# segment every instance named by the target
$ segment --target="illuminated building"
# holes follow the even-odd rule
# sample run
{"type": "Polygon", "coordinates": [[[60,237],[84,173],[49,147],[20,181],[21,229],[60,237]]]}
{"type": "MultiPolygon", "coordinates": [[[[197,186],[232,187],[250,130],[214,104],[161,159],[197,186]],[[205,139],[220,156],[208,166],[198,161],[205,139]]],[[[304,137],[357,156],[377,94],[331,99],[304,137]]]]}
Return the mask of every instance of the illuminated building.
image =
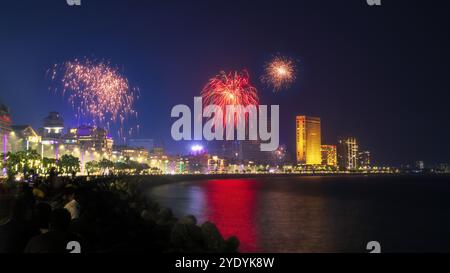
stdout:
{"type": "Polygon", "coordinates": [[[343,139],[339,140],[338,149],[337,147],[338,157],[338,163],[340,168],[347,170],[354,170],[358,168],[358,159],[359,149],[357,140],[353,137],[343,139]]]}
{"type": "Polygon", "coordinates": [[[149,164],[151,171],[152,169],[155,173],[159,173],[166,174],[170,173],[169,166],[169,159],[167,155],[150,155],[148,161],[148,166],[149,164]]]}
{"type": "MultiPolygon", "coordinates": [[[[9,113],[9,109],[4,105],[0,104],[0,141],[1,153],[3,153],[3,158],[0,160],[6,161],[8,151],[10,151],[10,147],[8,141],[9,136],[12,131],[11,126],[12,123],[10,114],[9,113]]],[[[4,167],[1,174],[6,175],[6,170],[4,167]]]]}
{"type": "Polygon", "coordinates": [[[301,164],[312,165],[318,165],[322,164],[321,153],[321,122],[320,118],[314,117],[301,116],[297,116],[296,121],[296,129],[297,163],[301,164]]]}
{"type": "Polygon", "coordinates": [[[227,172],[227,167],[226,160],[217,156],[209,156],[207,166],[208,164],[208,173],[222,174],[227,172]]]}
{"type": "Polygon", "coordinates": [[[44,119],[42,136],[46,139],[52,138],[53,139],[60,139],[62,136],[64,128],[64,121],[63,119],[58,112],[50,112],[48,116],[44,119]]]}
{"type": "Polygon", "coordinates": [[[323,145],[321,146],[322,160],[322,165],[336,167],[337,165],[337,147],[334,145],[323,145]]]}
{"type": "Polygon", "coordinates": [[[371,159],[370,152],[368,151],[362,151],[358,153],[358,167],[367,168],[369,168],[371,165],[371,159]]]}
{"type": "Polygon", "coordinates": [[[10,149],[10,147],[8,143],[8,139],[11,132],[12,132],[12,127],[11,129],[12,122],[11,117],[9,113],[9,109],[4,105],[0,104],[0,134],[1,138],[0,141],[2,152],[6,154],[10,149]]]}
{"type": "Polygon", "coordinates": [[[13,152],[27,150],[39,150],[40,145],[41,141],[41,138],[35,130],[31,126],[27,125],[21,126],[13,126],[11,127],[14,133],[10,138],[11,148],[13,152]]]}
{"type": "Polygon", "coordinates": [[[84,169],[84,163],[91,161],[99,161],[103,159],[112,159],[113,139],[108,135],[106,130],[104,129],[91,126],[80,126],[80,127],[68,129],[67,134],[63,136],[64,145],[59,147],[65,149],[60,153],[70,153],[80,159],[82,165],[82,169],[84,169]]]}
{"type": "Polygon", "coordinates": [[[174,174],[189,174],[189,158],[177,157],[172,161],[172,168],[171,173],[174,174]]]}
{"type": "Polygon", "coordinates": [[[164,148],[160,147],[156,147],[151,151],[150,156],[152,156],[161,157],[166,156],[164,148]]]}
{"type": "Polygon", "coordinates": [[[117,158],[117,156],[122,159],[128,159],[132,161],[136,161],[140,163],[144,163],[147,162],[149,155],[149,151],[142,147],[140,147],[120,146],[114,146],[113,149],[113,153],[117,158]]]}
{"type": "Polygon", "coordinates": [[[60,155],[60,150],[65,150],[59,148],[64,148],[63,143],[64,121],[58,112],[50,112],[47,117],[43,118],[43,126],[40,130],[41,138],[40,148],[38,150],[42,157],[52,158],[59,159],[60,155]]]}

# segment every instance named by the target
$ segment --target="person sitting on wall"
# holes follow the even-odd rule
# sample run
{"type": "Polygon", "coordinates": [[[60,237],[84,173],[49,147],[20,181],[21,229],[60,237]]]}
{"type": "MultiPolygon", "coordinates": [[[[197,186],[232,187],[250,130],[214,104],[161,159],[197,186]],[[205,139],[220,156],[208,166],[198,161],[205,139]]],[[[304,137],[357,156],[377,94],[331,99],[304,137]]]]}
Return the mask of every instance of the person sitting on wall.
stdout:
{"type": "Polygon", "coordinates": [[[50,219],[49,231],[34,237],[29,241],[25,249],[25,253],[63,253],[67,252],[67,245],[71,240],[68,231],[70,224],[71,220],[71,216],[69,212],[65,209],[57,209],[52,212],[50,219]]]}
{"type": "Polygon", "coordinates": [[[79,218],[80,214],[80,205],[78,201],[77,200],[77,195],[76,190],[72,186],[68,186],[65,190],[64,199],[65,199],[67,203],[64,207],[64,209],[68,210],[71,216],[71,220],[75,220],[79,218]]]}

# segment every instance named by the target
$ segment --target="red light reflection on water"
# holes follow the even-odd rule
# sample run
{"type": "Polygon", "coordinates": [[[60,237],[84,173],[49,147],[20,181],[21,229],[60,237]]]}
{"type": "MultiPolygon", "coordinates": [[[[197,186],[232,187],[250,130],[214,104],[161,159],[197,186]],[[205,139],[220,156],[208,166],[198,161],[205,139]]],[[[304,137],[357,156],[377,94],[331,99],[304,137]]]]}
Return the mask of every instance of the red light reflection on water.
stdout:
{"type": "Polygon", "coordinates": [[[253,252],[257,250],[257,237],[255,223],[255,217],[256,195],[255,190],[258,185],[256,181],[252,180],[244,180],[236,179],[234,180],[211,180],[201,186],[205,190],[207,213],[206,218],[217,225],[224,238],[228,238],[233,235],[238,237],[240,241],[240,251],[245,252],[253,252]]]}

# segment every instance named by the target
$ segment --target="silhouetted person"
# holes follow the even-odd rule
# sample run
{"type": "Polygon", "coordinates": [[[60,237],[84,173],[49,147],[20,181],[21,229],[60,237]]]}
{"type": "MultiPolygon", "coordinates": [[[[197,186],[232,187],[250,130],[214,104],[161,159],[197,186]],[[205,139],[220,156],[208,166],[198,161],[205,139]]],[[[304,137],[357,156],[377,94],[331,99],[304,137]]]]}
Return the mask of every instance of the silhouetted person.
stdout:
{"type": "Polygon", "coordinates": [[[29,239],[36,234],[33,230],[30,223],[28,218],[30,210],[27,205],[27,201],[20,199],[15,201],[12,208],[12,212],[10,217],[5,224],[0,226],[0,253],[22,253],[29,239]]]}
{"type": "Polygon", "coordinates": [[[78,202],[77,198],[77,194],[74,188],[73,187],[69,187],[65,189],[65,191],[64,198],[67,203],[65,204],[64,208],[69,211],[72,220],[78,219],[80,215],[80,205],[78,202]]]}
{"type": "Polygon", "coordinates": [[[40,203],[35,206],[33,213],[32,222],[34,226],[39,232],[39,234],[47,233],[49,231],[49,227],[51,215],[52,213],[52,209],[50,205],[46,203],[40,203]]]}
{"type": "Polygon", "coordinates": [[[69,237],[68,229],[70,225],[71,219],[70,213],[65,209],[57,209],[52,212],[50,220],[49,228],[49,232],[33,237],[26,246],[25,251],[27,253],[63,253],[67,252],[66,248],[69,241],[71,241],[69,237]]]}

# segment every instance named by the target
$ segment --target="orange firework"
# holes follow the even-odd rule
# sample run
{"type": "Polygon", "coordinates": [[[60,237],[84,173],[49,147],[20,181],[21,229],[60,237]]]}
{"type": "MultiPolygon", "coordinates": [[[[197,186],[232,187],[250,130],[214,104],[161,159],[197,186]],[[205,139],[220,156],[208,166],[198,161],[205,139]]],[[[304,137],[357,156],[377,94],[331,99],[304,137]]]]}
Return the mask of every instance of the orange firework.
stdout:
{"type": "Polygon", "coordinates": [[[62,94],[67,94],[69,103],[76,109],[78,118],[90,118],[95,125],[105,126],[109,128],[110,123],[116,123],[120,124],[120,137],[123,138],[123,126],[125,119],[132,116],[137,117],[137,113],[134,109],[134,104],[138,96],[138,90],[135,88],[131,88],[127,79],[121,75],[117,68],[112,67],[108,62],[97,62],[86,59],[82,60],[74,59],[76,60],[66,62],[61,65],[55,65],[51,73],[52,80],[60,80],[62,85],[62,94]]]}
{"type": "Polygon", "coordinates": [[[271,87],[276,91],[283,89],[289,88],[296,79],[296,70],[295,61],[289,58],[280,56],[276,56],[274,59],[267,63],[265,67],[265,74],[261,77],[261,81],[265,84],[271,87]]]}

